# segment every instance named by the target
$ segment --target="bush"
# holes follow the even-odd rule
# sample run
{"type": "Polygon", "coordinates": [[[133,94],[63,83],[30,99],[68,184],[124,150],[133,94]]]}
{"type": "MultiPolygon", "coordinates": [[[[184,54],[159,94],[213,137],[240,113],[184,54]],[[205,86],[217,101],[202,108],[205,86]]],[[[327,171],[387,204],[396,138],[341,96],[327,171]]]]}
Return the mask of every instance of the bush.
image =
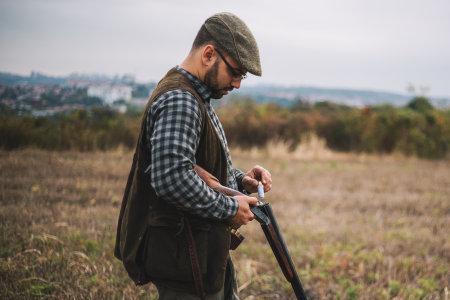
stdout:
{"type": "Polygon", "coordinates": [[[445,158],[450,148],[450,119],[448,111],[440,111],[426,105],[423,99],[416,99],[404,108],[395,108],[391,106],[382,106],[345,111],[332,115],[330,120],[316,128],[319,136],[325,138],[329,147],[339,151],[360,151],[372,153],[386,153],[399,152],[409,155],[416,155],[423,158],[445,158]]]}
{"type": "Polygon", "coordinates": [[[82,151],[103,150],[111,149],[120,145],[130,148],[134,147],[137,137],[138,120],[115,112],[107,109],[95,109],[90,111],[82,110],[77,110],[65,115],[60,115],[53,117],[38,117],[6,115],[0,117],[0,147],[9,150],[29,146],[52,150],[70,150],[70,149],[82,151]]]}
{"type": "MultiPolygon", "coordinates": [[[[313,104],[300,101],[291,108],[282,107],[275,104],[257,104],[249,98],[235,100],[217,110],[226,133],[229,146],[239,146],[245,148],[265,146],[269,141],[284,141],[293,151],[304,137],[312,132],[325,139],[329,148],[339,151],[350,151],[374,153],[388,153],[397,152],[431,159],[447,157],[450,147],[450,111],[434,109],[426,98],[419,97],[414,99],[406,106],[400,109],[387,105],[359,108],[354,108],[324,101],[313,104]]],[[[71,149],[85,151],[110,149],[121,145],[128,148],[134,148],[140,127],[141,113],[121,114],[106,108],[94,108],[90,110],[78,110],[52,117],[41,117],[19,116],[5,112],[0,115],[0,147],[7,149],[14,149],[27,146],[57,150],[66,150],[71,149]]]]}

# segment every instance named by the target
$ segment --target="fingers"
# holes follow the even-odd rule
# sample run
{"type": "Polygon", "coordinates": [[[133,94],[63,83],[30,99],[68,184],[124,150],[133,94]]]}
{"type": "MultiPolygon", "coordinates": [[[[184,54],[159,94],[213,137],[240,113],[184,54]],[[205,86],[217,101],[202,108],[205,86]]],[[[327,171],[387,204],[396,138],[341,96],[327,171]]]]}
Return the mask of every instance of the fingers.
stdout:
{"type": "Polygon", "coordinates": [[[245,225],[249,223],[250,221],[254,220],[254,215],[251,211],[250,209],[250,205],[256,205],[257,201],[258,200],[254,197],[242,196],[237,196],[233,197],[238,201],[239,204],[237,214],[233,217],[232,221],[234,224],[241,225],[245,225]]]}
{"type": "Polygon", "coordinates": [[[271,175],[269,171],[258,165],[257,165],[253,167],[252,172],[255,176],[253,177],[256,179],[262,180],[260,181],[264,184],[271,182],[271,175]]]}
{"type": "Polygon", "coordinates": [[[258,200],[254,197],[246,197],[247,207],[245,207],[244,211],[246,216],[245,217],[244,224],[246,224],[253,220],[254,220],[254,215],[250,209],[250,206],[254,206],[257,204],[258,200]]]}
{"type": "Polygon", "coordinates": [[[251,211],[250,209],[249,209],[247,217],[247,222],[245,224],[249,223],[250,221],[254,220],[254,215],[251,211]]]}
{"type": "Polygon", "coordinates": [[[260,169],[260,175],[261,181],[263,184],[264,185],[270,184],[272,183],[271,176],[270,172],[267,170],[261,167],[259,167],[260,169]]]}
{"type": "Polygon", "coordinates": [[[264,188],[264,192],[267,192],[271,190],[272,185],[271,181],[270,183],[266,183],[265,186],[263,183],[264,188]]]}
{"type": "Polygon", "coordinates": [[[272,183],[271,174],[269,171],[258,165],[256,165],[253,169],[253,173],[257,176],[254,176],[258,179],[260,179],[264,187],[264,191],[267,192],[271,190],[272,183]]]}
{"type": "Polygon", "coordinates": [[[268,185],[272,183],[271,175],[268,171],[264,169],[264,170],[261,175],[261,181],[263,184],[264,185],[268,185]]]}
{"type": "Polygon", "coordinates": [[[251,185],[252,187],[257,188],[258,184],[258,180],[252,178],[248,176],[246,178],[247,184],[251,185]]]}
{"type": "Polygon", "coordinates": [[[254,197],[248,197],[247,200],[247,204],[248,202],[249,206],[253,206],[257,205],[258,201],[258,199],[254,197]]]}
{"type": "Polygon", "coordinates": [[[260,180],[263,185],[264,187],[264,192],[266,192],[270,191],[272,187],[272,183],[271,174],[269,171],[262,167],[258,165],[256,165],[248,172],[247,172],[242,181],[243,184],[246,191],[253,193],[257,191],[257,187],[260,180]]]}

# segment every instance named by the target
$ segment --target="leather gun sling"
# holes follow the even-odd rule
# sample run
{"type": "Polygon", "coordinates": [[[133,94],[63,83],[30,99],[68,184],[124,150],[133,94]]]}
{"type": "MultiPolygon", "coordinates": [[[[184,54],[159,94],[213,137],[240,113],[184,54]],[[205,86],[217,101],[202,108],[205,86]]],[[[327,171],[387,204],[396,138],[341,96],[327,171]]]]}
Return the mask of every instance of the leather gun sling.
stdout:
{"type": "Polygon", "coordinates": [[[201,300],[205,300],[205,292],[203,286],[203,282],[196,247],[191,228],[189,220],[186,218],[184,218],[186,231],[185,230],[188,247],[189,254],[192,268],[192,273],[194,281],[195,288],[197,293],[201,300]]]}

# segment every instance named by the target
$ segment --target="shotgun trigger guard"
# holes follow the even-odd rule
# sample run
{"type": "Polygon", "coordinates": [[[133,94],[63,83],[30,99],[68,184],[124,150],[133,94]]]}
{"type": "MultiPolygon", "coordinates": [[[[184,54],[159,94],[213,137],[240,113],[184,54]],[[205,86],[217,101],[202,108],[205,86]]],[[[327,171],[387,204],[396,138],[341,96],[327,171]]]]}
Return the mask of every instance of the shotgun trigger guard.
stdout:
{"type": "Polygon", "coordinates": [[[260,206],[254,206],[250,208],[255,217],[256,220],[260,223],[264,225],[268,225],[271,223],[270,220],[264,210],[263,205],[258,205],[260,206]]]}

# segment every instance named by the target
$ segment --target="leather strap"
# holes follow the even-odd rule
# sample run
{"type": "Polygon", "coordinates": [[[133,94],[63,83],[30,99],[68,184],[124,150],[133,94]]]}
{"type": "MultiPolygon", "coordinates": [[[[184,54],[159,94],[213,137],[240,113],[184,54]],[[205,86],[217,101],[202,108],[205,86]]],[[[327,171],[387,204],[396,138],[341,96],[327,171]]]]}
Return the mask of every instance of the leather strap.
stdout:
{"type": "Polygon", "coordinates": [[[188,218],[184,218],[186,231],[185,230],[188,247],[189,254],[192,268],[192,273],[194,281],[195,288],[197,293],[201,300],[205,300],[205,292],[203,286],[203,282],[196,247],[191,228],[188,218]]]}

